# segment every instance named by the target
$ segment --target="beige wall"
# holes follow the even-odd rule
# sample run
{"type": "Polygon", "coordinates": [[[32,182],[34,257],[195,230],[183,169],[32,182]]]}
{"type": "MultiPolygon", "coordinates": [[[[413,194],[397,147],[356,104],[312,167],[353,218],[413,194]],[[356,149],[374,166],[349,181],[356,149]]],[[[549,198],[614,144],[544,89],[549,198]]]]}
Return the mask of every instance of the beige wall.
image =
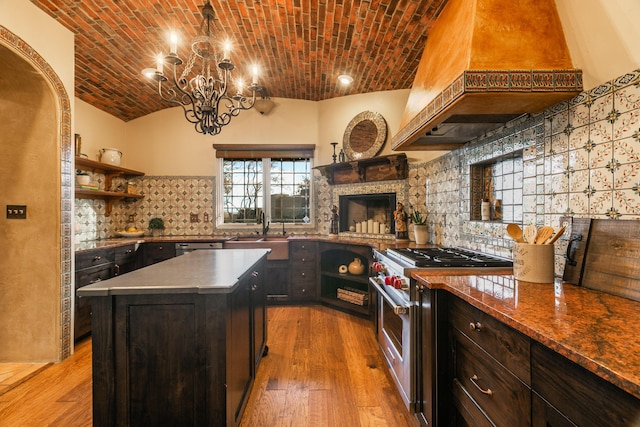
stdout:
{"type": "MultiPolygon", "coordinates": [[[[0,207],[9,204],[27,205],[27,218],[22,220],[7,220],[5,215],[0,216],[0,241],[6,249],[0,259],[0,358],[0,362],[39,362],[59,360],[64,352],[62,328],[62,292],[61,263],[63,256],[61,249],[61,128],[60,101],[55,95],[61,91],[60,84],[54,90],[50,81],[30,61],[37,58],[41,68],[51,68],[68,94],[69,101],[73,106],[73,35],[26,0],[0,0],[0,24],[29,44],[38,54],[18,54],[2,41],[0,49],[0,133],[0,207]]],[[[70,262],[70,247],[67,242],[66,261],[70,262]]]]}
{"type": "Polygon", "coordinates": [[[636,0],[555,0],[575,67],[583,70],[583,82],[585,91],[640,67],[640,25],[637,20],[640,15],[640,1],[636,0]]]}

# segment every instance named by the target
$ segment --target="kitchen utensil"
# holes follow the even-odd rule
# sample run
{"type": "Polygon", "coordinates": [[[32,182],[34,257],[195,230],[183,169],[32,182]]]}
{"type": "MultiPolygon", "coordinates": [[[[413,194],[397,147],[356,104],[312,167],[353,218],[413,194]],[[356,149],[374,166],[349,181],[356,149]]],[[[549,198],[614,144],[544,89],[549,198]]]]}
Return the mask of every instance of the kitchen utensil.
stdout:
{"type": "Polygon", "coordinates": [[[538,244],[544,244],[554,233],[554,228],[550,226],[542,226],[538,231],[535,239],[535,243],[538,244]]]}
{"type": "Polygon", "coordinates": [[[516,242],[520,243],[524,243],[523,232],[521,228],[517,224],[513,223],[509,223],[506,228],[507,232],[516,242]]]}
{"type": "Polygon", "coordinates": [[[563,235],[566,228],[567,227],[563,226],[551,237],[547,239],[544,243],[545,244],[554,244],[556,240],[557,240],[563,235]]]}
{"type": "Polygon", "coordinates": [[[538,231],[537,232],[537,227],[534,225],[527,225],[524,229],[524,236],[525,242],[530,244],[534,244],[538,231]]]}

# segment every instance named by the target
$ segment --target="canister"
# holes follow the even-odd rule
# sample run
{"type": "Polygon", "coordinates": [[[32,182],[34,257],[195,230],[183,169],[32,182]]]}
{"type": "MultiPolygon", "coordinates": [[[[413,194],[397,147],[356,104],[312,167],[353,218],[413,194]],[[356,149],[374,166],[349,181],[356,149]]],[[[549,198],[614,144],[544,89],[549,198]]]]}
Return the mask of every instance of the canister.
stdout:
{"type": "Polygon", "coordinates": [[[541,244],[515,243],[513,254],[513,274],[516,279],[536,283],[554,283],[554,244],[541,244]]]}

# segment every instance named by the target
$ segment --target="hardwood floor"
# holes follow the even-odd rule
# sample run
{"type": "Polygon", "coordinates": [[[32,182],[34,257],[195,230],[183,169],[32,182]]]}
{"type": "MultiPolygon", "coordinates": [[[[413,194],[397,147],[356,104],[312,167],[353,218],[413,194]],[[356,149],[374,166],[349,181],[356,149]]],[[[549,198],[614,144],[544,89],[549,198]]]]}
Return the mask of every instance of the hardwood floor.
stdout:
{"type": "MultiPolygon", "coordinates": [[[[268,307],[268,336],[269,354],[262,361],[241,423],[241,427],[310,426],[345,426],[349,427],[380,426],[398,427],[417,426],[415,420],[408,414],[387,371],[370,322],[323,306],[268,307]]],[[[0,427],[49,426],[82,427],[92,425],[91,393],[91,340],[85,340],[76,346],[74,355],[65,361],[51,366],[0,396],[0,427]]]]}

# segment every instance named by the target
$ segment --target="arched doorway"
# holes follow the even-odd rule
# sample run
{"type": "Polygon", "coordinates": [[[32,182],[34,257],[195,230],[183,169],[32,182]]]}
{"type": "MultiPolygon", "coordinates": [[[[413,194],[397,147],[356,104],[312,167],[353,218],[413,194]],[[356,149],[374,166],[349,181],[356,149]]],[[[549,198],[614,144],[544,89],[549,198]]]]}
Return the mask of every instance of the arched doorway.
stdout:
{"type": "Polygon", "coordinates": [[[0,205],[27,205],[27,219],[7,219],[5,214],[0,217],[0,243],[5,250],[0,260],[0,330],[0,362],[26,363],[62,360],[71,354],[73,342],[72,329],[72,264],[73,152],[71,142],[71,115],[69,98],[62,82],[50,65],[22,39],[0,25],[0,134],[0,205]]]}

